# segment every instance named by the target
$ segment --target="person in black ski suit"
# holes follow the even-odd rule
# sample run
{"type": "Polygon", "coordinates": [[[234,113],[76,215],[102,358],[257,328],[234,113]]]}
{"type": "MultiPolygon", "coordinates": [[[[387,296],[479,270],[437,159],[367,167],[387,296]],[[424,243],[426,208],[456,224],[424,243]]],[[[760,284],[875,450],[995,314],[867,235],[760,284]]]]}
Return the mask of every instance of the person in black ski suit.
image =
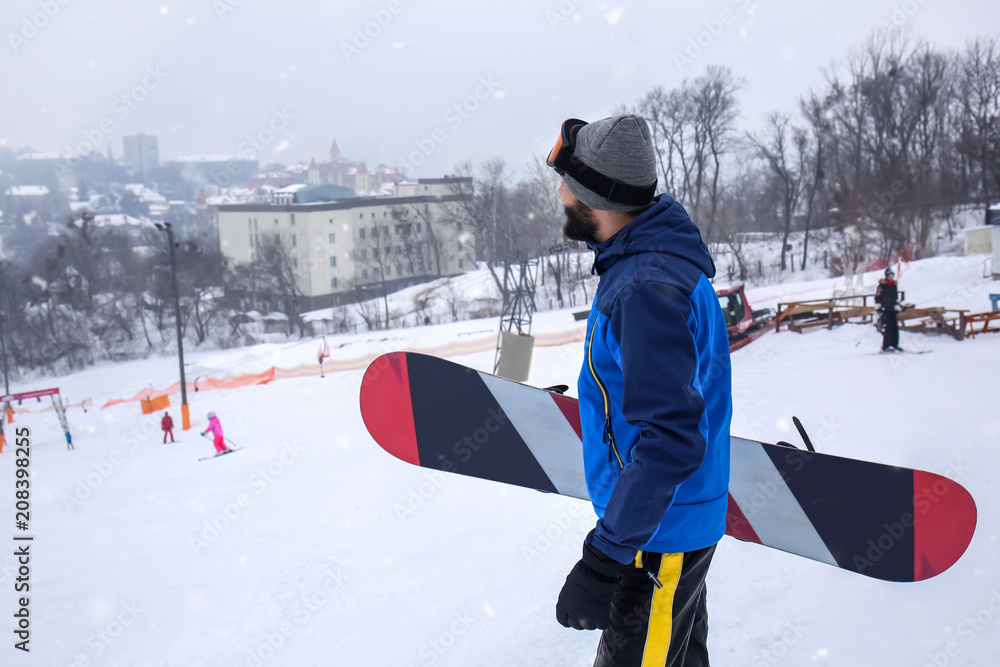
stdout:
{"type": "Polygon", "coordinates": [[[901,351],[899,344],[899,337],[897,317],[898,286],[895,280],[895,275],[891,268],[886,268],[885,277],[880,280],[875,296],[875,300],[879,305],[879,310],[881,315],[883,336],[882,351],[901,351]]]}

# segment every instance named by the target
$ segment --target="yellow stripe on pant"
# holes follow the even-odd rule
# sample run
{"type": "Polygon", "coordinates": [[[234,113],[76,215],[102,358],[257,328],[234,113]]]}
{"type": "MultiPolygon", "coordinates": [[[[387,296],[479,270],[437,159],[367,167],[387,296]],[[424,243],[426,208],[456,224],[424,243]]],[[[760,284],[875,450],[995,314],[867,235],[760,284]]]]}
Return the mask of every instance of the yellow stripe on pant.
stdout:
{"type": "Polygon", "coordinates": [[[663,588],[654,588],[646,637],[641,667],[663,667],[666,663],[671,638],[674,595],[678,585],[683,563],[683,553],[663,554],[657,576],[663,588]]]}

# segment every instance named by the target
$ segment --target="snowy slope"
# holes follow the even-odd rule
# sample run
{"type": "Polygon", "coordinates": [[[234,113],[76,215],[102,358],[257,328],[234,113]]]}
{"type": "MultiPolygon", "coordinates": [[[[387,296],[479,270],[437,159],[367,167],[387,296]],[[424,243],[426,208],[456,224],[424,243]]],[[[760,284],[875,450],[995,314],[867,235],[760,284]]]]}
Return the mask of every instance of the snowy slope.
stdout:
{"type": "MultiPolygon", "coordinates": [[[[241,453],[197,463],[212,447],[192,429],[172,445],[160,445],[159,415],[143,417],[134,403],[97,410],[107,398],[129,396],[148,384],[161,387],[176,380],[176,361],[166,358],[103,366],[17,390],[58,384],[74,400],[94,395],[94,409],[69,412],[77,450],[67,454],[53,413],[18,415],[15,425],[32,429],[31,654],[16,652],[8,629],[0,665],[256,666],[591,665],[598,635],[565,630],[554,621],[554,600],[595,518],[584,502],[415,469],[383,453],[369,438],[360,419],[357,396],[362,370],[189,395],[197,429],[205,427],[204,413],[214,409],[241,453]]],[[[902,346],[934,350],[927,356],[878,356],[878,335],[859,325],[829,331],[769,334],[734,355],[735,433],[755,438],[797,440],[789,417],[800,416],[821,451],[921,468],[948,475],[968,487],[980,507],[979,528],[968,553],[954,568],[930,581],[907,585],[880,582],[729,538],[721,543],[708,583],[714,665],[994,665],[1000,652],[999,421],[996,410],[1000,336],[993,334],[960,343],[944,337],[903,335],[902,346]]],[[[981,257],[916,261],[900,277],[909,302],[984,310],[999,284],[981,280],[981,257]]],[[[464,335],[493,335],[495,320],[328,338],[334,354],[349,358],[396,349],[430,347],[464,335]]],[[[315,341],[194,355],[191,367],[242,372],[314,361],[315,341]]],[[[535,350],[531,384],[573,383],[583,354],[581,343],[535,350]]],[[[751,290],[754,308],[779,299],[829,295],[836,280],[751,290]]],[[[0,539],[14,544],[14,457],[9,446],[0,457],[0,506],[9,528],[0,539]]],[[[14,548],[4,547],[0,554],[0,613],[10,629],[16,601],[14,548]]],[[[568,310],[537,315],[535,332],[566,331],[580,326],[568,310]]],[[[494,354],[486,351],[454,360],[490,370],[494,354]]]]}

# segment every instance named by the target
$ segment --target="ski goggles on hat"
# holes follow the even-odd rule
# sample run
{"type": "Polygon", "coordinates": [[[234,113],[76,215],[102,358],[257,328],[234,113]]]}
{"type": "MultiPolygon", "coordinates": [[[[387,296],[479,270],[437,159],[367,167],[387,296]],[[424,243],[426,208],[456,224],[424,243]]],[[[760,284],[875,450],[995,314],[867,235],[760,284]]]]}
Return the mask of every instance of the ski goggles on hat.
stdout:
{"type": "Polygon", "coordinates": [[[561,176],[568,175],[592,192],[612,202],[627,205],[641,206],[650,203],[655,194],[656,182],[648,186],[637,186],[623,183],[597,171],[575,156],[576,138],[580,129],[589,123],[572,117],[563,123],[560,134],[546,160],[546,164],[551,167],[561,176]]]}

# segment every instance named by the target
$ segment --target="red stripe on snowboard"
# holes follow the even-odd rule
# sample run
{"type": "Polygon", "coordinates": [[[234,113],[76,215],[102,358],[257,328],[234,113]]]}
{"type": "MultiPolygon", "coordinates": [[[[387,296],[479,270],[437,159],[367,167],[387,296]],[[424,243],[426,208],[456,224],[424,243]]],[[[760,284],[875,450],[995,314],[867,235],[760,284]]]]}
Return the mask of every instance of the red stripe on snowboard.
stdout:
{"type": "Polygon", "coordinates": [[[933,577],[951,567],[964,553],[974,535],[977,519],[977,511],[975,503],[968,491],[958,483],[936,474],[915,470],[913,474],[914,504],[914,580],[919,581],[933,577]]]}
{"type": "Polygon", "coordinates": [[[579,409],[579,405],[577,400],[560,394],[550,393],[551,397],[575,432],[578,437],[582,440],[582,430],[579,409]]]}
{"type": "Polygon", "coordinates": [[[761,540],[752,527],[742,511],[730,493],[728,496],[728,508],[726,520],[727,525],[726,530],[726,534],[732,537],[745,541],[761,544],[761,540]]]}
{"type": "Polygon", "coordinates": [[[415,465],[420,465],[405,353],[398,352],[383,355],[369,365],[362,381],[360,396],[362,418],[370,434],[384,449],[397,458],[415,465]]]}

